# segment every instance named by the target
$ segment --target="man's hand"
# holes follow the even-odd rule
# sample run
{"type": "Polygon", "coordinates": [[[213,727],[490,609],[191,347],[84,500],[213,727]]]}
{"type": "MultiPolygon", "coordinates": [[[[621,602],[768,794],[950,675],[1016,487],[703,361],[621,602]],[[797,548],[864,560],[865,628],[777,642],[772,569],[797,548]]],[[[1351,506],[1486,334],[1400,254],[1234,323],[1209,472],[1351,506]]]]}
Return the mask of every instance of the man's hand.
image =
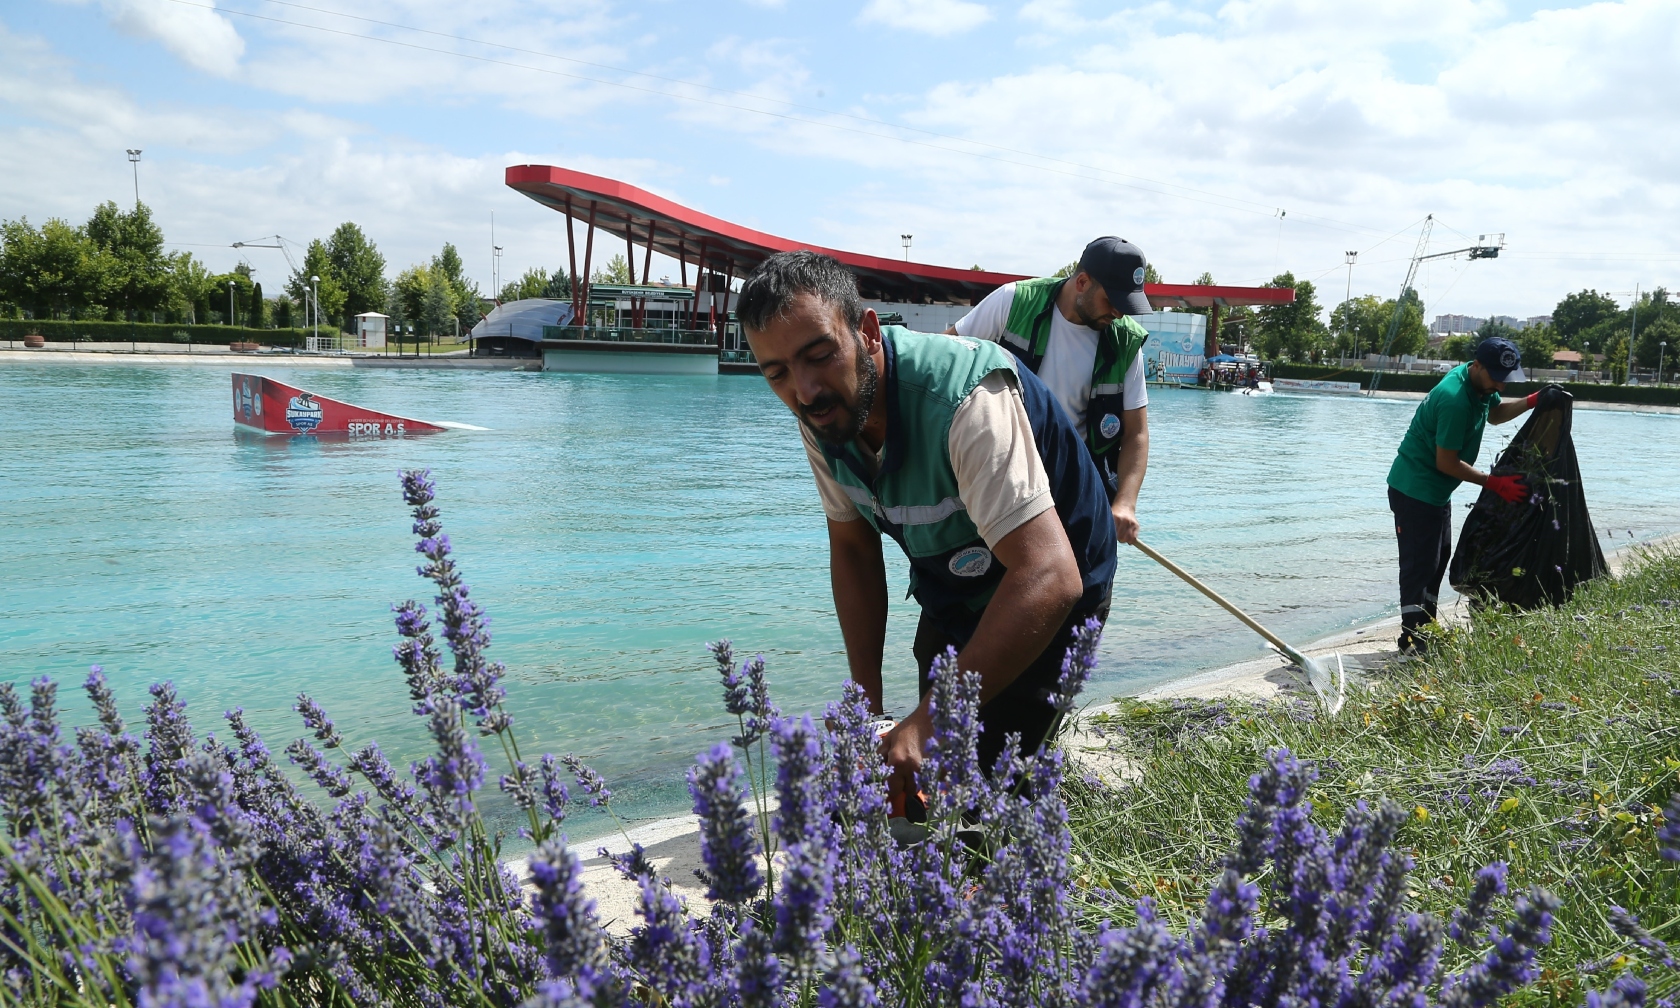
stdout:
{"type": "Polygon", "coordinates": [[[1485,486],[1509,503],[1516,503],[1528,496],[1529,491],[1521,477],[1517,475],[1490,475],[1487,480],[1485,486]]]}
{"type": "Polygon", "coordinates": [[[910,716],[901,721],[881,739],[880,754],[891,770],[888,782],[889,803],[901,794],[912,795],[917,791],[916,775],[920,773],[925,745],[933,737],[933,728],[925,699],[910,716]]]}
{"type": "Polygon", "coordinates": [[[1117,540],[1122,544],[1135,544],[1139,536],[1140,528],[1135,512],[1132,508],[1117,504],[1112,509],[1112,514],[1117,540]]]}

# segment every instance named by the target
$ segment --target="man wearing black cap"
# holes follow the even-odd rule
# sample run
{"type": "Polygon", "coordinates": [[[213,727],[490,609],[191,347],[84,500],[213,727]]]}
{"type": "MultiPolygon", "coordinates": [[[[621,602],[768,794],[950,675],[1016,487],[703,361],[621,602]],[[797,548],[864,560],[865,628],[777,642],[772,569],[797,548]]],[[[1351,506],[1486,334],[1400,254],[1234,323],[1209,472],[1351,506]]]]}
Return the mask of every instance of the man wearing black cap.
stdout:
{"type": "Polygon", "coordinates": [[[1518,475],[1495,476],[1473,469],[1486,423],[1503,424],[1534,407],[1538,391],[1522,399],[1502,402],[1499,395],[1507,382],[1525,382],[1517,346],[1507,339],[1492,337],[1479,343],[1472,362],[1458,366],[1439,382],[1416,411],[1387,477],[1388,495],[1398,538],[1402,629],[1398,643],[1403,654],[1418,654],[1428,645],[1420,630],[1436,619],[1438,592],[1451,555],[1450,495],[1463,481],[1483,485],[1511,503],[1522,499],[1529,492],[1518,475]]]}
{"type": "Polygon", "coordinates": [[[1139,247],[1112,235],[1096,239],[1086,246],[1073,276],[1043,278],[1007,284],[993,291],[947,333],[1002,343],[1042,380],[1072,421],[1096,461],[1108,491],[1117,539],[1125,544],[1137,541],[1136,502],[1148,461],[1147,395],[1139,352],[1149,333],[1130,316],[1153,312],[1143,291],[1147,262],[1139,247]]]}

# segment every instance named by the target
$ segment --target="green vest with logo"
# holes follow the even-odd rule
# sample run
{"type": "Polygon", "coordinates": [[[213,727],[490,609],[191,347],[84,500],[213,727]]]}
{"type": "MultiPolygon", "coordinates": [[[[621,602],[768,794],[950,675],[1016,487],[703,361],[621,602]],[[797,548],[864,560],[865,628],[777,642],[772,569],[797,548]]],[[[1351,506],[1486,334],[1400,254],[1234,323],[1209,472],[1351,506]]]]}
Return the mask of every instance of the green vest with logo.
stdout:
{"type": "Polygon", "coordinates": [[[956,409],[986,376],[1000,370],[1015,373],[1015,360],[995,343],[954,336],[917,333],[900,326],[885,326],[887,370],[882,379],[887,389],[888,435],[878,473],[855,441],[842,448],[818,442],[833,476],[870,524],[899,543],[911,563],[910,591],[935,619],[983,611],[1005,572],[985,544],[961,500],[949,453],[949,432],[956,409]]]}
{"type": "MultiPolygon", "coordinates": [[[[1086,412],[1086,442],[1101,471],[1108,464],[1104,479],[1109,481],[1120,438],[1124,378],[1150,334],[1130,316],[1121,315],[1100,331],[1091,384],[1091,395],[1086,412]]],[[[1017,282],[1002,341],[1036,375],[1048,347],[1052,312],[1066,278],[1048,277],[1017,282]]]]}

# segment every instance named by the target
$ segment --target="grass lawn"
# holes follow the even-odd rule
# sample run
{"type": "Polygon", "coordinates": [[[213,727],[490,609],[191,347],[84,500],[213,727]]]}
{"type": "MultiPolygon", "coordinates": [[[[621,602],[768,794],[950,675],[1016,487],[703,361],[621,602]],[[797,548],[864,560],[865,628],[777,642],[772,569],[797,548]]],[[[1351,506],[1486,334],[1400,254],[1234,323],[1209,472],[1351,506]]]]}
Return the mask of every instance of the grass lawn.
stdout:
{"type": "MultiPolygon", "coordinates": [[[[1232,824],[1266,749],[1281,746],[1317,763],[1321,779],[1311,793],[1315,819],[1334,833],[1348,804],[1392,799],[1411,812],[1398,841],[1418,863],[1412,877],[1415,906],[1447,920],[1465,900],[1480,865],[1508,861],[1512,893],[1541,884],[1563,901],[1538,985],[1515,999],[1522,1003],[1580,1003],[1584,987],[1603,989],[1623,968],[1640,969],[1660,959],[1617,936],[1608,922],[1611,905],[1627,908],[1660,939],[1680,940],[1680,866],[1660,859],[1655,836],[1668,795],[1680,790],[1680,551],[1644,555],[1622,578],[1589,584],[1564,607],[1526,613],[1484,611],[1471,626],[1451,629],[1428,660],[1399,667],[1348,702],[1336,719],[1325,719],[1307,702],[1129,701],[1096,722],[1140,774],[1124,788],[1069,784],[1078,891],[1088,910],[1113,916],[1114,900],[1152,896],[1175,922],[1199,913],[1221,860],[1234,843],[1232,824]]],[[[1672,969],[1651,972],[1652,999],[1673,995],[1680,983],[1672,969]]],[[[1469,953],[1452,945],[1447,967],[1458,968],[1469,953]]]]}

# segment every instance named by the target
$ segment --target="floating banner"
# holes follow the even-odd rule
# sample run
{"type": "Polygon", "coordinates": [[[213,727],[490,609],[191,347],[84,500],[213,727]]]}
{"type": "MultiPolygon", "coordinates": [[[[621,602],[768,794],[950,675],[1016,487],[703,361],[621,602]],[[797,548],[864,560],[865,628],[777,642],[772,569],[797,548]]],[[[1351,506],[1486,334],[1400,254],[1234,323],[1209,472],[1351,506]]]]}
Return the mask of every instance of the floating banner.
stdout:
{"type": "Polygon", "coordinates": [[[232,377],[233,413],[236,426],[269,434],[300,435],[330,434],[364,438],[396,437],[444,431],[444,426],[367,409],[302,390],[263,376],[235,373],[232,377]]]}

